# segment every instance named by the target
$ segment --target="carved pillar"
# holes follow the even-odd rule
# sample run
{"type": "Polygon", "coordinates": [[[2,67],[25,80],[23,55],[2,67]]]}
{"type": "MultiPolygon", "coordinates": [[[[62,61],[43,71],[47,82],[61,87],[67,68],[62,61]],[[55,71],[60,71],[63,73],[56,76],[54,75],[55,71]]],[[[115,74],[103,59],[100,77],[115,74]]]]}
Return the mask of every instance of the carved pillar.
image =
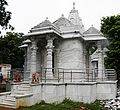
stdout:
{"type": "Polygon", "coordinates": [[[51,38],[47,38],[47,47],[46,45],[47,53],[47,64],[46,69],[47,67],[46,73],[46,77],[49,78],[53,78],[52,67],[53,69],[52,64],[53,66],[52,62],[53,64],[52,54],[54,46],[53,45],[53,39],[51,38]]]}
{"type": "Polygon", "coordinates": [[[90,61],[91,63],[90,54],[90,42],[87,42],[86,45],[85,55],[86,59],[86,76],[88,81],[89,81],[90,75],[90,61]]]}
{"type": "Polygon", "coordinates": [[[86,73],[86,52],[87,54],[86,50],[86,46],[84,42],[83,47],[83,58],[84,70],[86,73]]]}
{"type": "Polygon", "coordinates": [[[100,79],[100,80],[104,78],[104,64],[103,51],[101,45],[102,45],[100,40],[99,42],[98,40],[97,44],[98,50],[98,79],[100,79]]]}
{"type": "Polygon", "coordinates": [[[87,56],[86,43],[84,43],[83,48],[83,55],[84,61],[83,59],[84,66],[84,70],[85,74],[84,72],[84,78],[87,80],[86,78],[88,77],[87,72],[88,74],[87,67],[88,62],[87,64],[88,61],[87,56]]]}
{"type": "Polygon", "coordinates": [[[27,49],[25,47],[25,51],[24,60],[24,66],[23,64],[24,68],[24,73],[26,73],[27,69],[27,49]]]}
{"type": "Polygon", "coordinates": [[[32,41],[31,52],[31,57],[30,70],[30,79],[32,77],[32,73],[35,72],[36,72],[36,56],[37,50],[36,41],[34,40],[32,41]]]}
{"type": "Polygon", "coordinates": [[[27,72],[30,72],[30,59],[31,55],[30,50],[30,45],[28,45],[27,50],[27,72]]]}

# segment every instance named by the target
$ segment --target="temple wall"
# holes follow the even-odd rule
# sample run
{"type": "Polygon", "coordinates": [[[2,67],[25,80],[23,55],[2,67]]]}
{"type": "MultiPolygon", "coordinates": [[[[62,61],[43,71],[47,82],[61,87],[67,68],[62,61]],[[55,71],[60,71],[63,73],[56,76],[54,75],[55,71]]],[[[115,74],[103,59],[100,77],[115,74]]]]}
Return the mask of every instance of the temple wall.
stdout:
{"type": "MultiPolygon", "coordinates": [[[[103,82],[88,82],[66,83],[47,83],[31,84],[30,87],[31,92],[25,95],[20,96],[22,97],[17,97],[17,100],[19,105],[17,106],[30,106],[40,102],[43,100],[48,103],[53,103],[58,102],[56,103],[62,102],[65,98],[80,102],[89,103],[94,102],[96,99],[101,100],[110,99],[114,99],[116,96],[117,85],[116,81],[106,82],[107,81],[103,82]]],[[[16,86],[17,85],[13,85],[11,86],[16,86]]],[[[2,95],[1,93],[0,96],[2,95]]],[[[12,87],[14,88],[16,87],[12,87]]]]}
{"type": "Polygon", "coordinates": [[[100,81],[102,82],[97,82],[97,99],[100,100],[110,99],[114,99],[117,94],[117,81],[100,81]]]}
{"type": "Polygon", "coordinates": [[[56,64],[54,64],[56,68],[60,68],[71,69],[82,69],[84,68],[84,64],[82,63],[84,63],[83,59],[84,61],[83,52],[83,46],[82,42],[78,39],[66,39],[62,41],[61,41],[59,46],[57,47],[56,47],[58,51],[55,52],[55,61],[54,63],[56,64]]]}
{"type": "Polygon", "coordinates": [[[76,101],[88,103],[94,102],[96,99],[96,84],[95,82],[91,82],[87,83],[83,82],[85,83],[58,83],[60,84],[52,83],[46,83],[46,84],[44,83],[36,85],[31,85],[32,90],[33,92],[33,96],[31,97],[32,101],[31,99],[31,104],[39,103],[42,99],[43,100],[48,103],[61,102],[66,98],[69,99],[69,98],[74,101],[76,101]],[[86,91],[88,92],[85,92],[86,91]]]}
{"type": "Polygon", "coordinates": [[[47,58],[46,60],[47,53],[45,48],[41,48],[43,49],[39,49],[39,51],[37,53],[37,61],[36,59],[37,72],[41,72],[41,68],[46,68],[47,63],[46,65],[47,60],[46,62],[47,58]]]}

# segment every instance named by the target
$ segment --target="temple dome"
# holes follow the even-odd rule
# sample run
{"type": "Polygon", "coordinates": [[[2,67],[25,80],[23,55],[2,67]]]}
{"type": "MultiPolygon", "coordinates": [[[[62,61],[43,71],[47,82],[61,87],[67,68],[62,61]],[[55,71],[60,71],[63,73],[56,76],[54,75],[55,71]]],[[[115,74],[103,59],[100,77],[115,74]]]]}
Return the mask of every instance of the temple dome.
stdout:
{"type": "Polygon", "coordinates": [[[93,28],[93,24],[88,30],[83,33],[84,39],[85,40],[92,40],[90,41],[95,40],[105,40],[106,42],[106,39],[101,32],[94,27],[93,28]]]}
{"type": "Polygon", "coordinates": [[[72,24],[71,22],[72,21],[70,21],[62,15],[60,18],[53,22],[53,23],[56,27],[60,29],[61,25],[63,27],[74,26],[73,22],[72,24]]]}
{"type": "Polygon", "coordinates": [[[47,20],[45,20],[32,28],[32,29],[41,28],[47,27],[51,27],[58,28],[48,20],[48,18],[45,19],[47,20]]]}
{"type": "Polygon", "coordinates": [[[84,34],[96,34],[101,35],[102,33],[94,27],[93,28],[93,24],[88,30],[83,33],[84,34]]]}

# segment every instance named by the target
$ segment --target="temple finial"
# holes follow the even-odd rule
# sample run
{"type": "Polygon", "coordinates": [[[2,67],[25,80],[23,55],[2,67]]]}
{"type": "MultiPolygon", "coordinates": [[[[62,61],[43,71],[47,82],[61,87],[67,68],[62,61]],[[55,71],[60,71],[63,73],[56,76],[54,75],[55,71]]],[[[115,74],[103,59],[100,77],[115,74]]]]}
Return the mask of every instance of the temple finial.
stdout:
{"type": "Polygon", "coordinates": [[[73,2],[73,9],[75,9],[75,2],[73,2]]]}
{"type": "Polygon", "coordinates": [[[48,20],[48,17],[46,17],[46,20],[48,20]]]}
{"type": "Polygon", "coordinates": [[[62,14],[61,17],[64,17],[64,14],[62,14]]]}

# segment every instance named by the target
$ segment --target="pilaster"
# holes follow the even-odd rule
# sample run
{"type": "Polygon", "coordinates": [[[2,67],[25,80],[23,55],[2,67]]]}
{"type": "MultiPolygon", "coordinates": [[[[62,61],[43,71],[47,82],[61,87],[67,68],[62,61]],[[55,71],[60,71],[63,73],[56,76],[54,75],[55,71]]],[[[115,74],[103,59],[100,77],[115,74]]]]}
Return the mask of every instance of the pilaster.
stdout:
{"type": "Polygon", "coordinates": [[[100,40],[99,42],[98,40],[97,44],[98,50],[98,79],[100,79],[104,78],[105,74],[104,76],[104,57],[103,59],[104,55],[103,57],[103,51],[101,45],[102,45],[100,40]]]}
{"type": "Polygon", "coordinates": [[[32,77],[32,73],[36,72],[36,58],[37,48],[36,44],[37,44],[35,40],[32,40],[31,53],[31,57],[30,70],[30,79],[32,77]]]}
{"type": "Polygon", "coordinates": [[[30,72],[30,60],[31,54],[30,47],[30,43],[27,48],[27,57],[26,55],[27,59],[27,72],[30,72]]]}
{"type": "Polygon", "coordinates": [[[46,69],[47,67],[46,72],[46,77],[49,78],[53,78],[53,74],[52,70],[53,66],[52,68],[53,64],[53,58],[52,60],[53,56],[52,58],[53,47],[54,49],[53,42],[53,38],[49,38],[48,36],[47,41],[47,47],[46,45],[47,53],[47,64],[46,69]]]}

